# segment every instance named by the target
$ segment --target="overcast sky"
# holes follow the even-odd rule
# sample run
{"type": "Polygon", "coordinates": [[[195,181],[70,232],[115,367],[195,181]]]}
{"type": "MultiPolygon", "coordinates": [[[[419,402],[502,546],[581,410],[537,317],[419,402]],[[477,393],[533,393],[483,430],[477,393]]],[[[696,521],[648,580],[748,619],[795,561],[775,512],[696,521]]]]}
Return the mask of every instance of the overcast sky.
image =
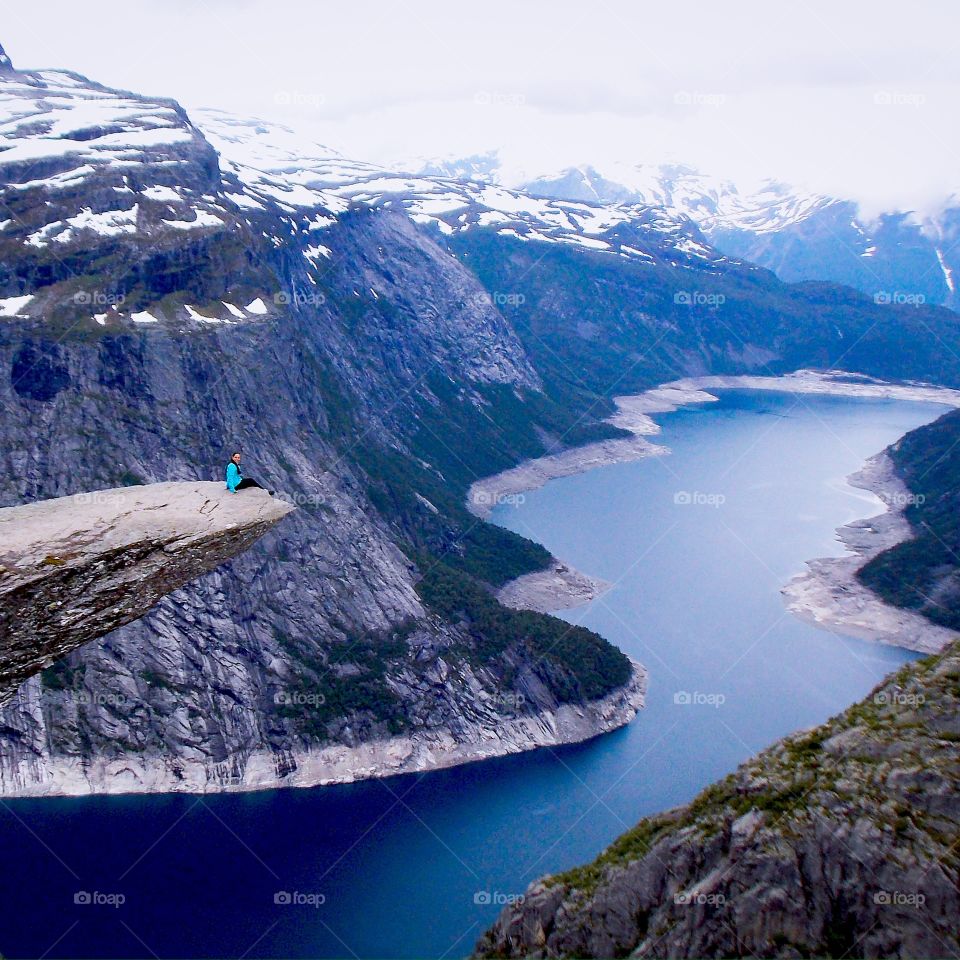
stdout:
{"type": "Polygon", "coordinates": [[[187,107],[212,106],[284,122],[353,157],[389,164],[420,156],[464,155],[499,148],[511,180],[575,164],[683,162],[746,183],[769,176],[860,201],[870,210],[897,208],[930,210],[960,186],[960,59],[957,55],[960,7],[954,0],[898,2],[684,2],[596,0],[489,0],[469,3],[350,0],[48,0],[5,5],[0,38],[17,67],[69,67],[107,84],[176,97],[187,107]]]}

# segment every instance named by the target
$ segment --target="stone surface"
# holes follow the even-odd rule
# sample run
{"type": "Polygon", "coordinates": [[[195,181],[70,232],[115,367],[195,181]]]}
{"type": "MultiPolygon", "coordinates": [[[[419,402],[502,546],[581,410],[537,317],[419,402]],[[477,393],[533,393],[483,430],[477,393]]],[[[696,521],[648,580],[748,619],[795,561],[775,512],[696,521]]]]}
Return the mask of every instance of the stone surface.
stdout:
{"type": "Polygon", "coordinates": [[[647,819],[619,839],[592,864],[534,883],[519,904],[508,906],[477,946],[480,956],[587,957],[947,957],[960,952],[960,858],[957,853],[960,814],[960,643],[953,643],[943,654],[910,664],[879,686],[872,695],[822,726],[784,739],[706,790],[689,805],[647,819]]]}
{"type": "Polygon", "coordinates": [[[170,482],[83,493],[0,510],[0,700],[7,700],[21,683],[70,651],[144,615],[163,596],[245,550],[295,507],[254,488],[231,494],[221,482],[170,482]]]}

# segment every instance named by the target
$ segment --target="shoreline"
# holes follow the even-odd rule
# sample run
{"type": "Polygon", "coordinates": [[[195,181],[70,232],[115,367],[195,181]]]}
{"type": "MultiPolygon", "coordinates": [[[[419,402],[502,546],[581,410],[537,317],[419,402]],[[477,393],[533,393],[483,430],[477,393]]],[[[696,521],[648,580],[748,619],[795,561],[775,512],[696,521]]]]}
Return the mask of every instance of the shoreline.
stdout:
{"type": "Polygon", "coordinates": [[[885,511],[873,516],[853,521],[837,528],[837,536],[849,553],[841,557],[818,558],[807,561],[807,570],[792,577],[780,590],[788,611],[802,620],[844,635],[900,647],[927,654],[939,652],[957,636],[956,632],[932,623],[920,614],[890,605],[858,580],[855,573],[876,555],[910,537],[912,531],[900,505],[909,502],[907,488],[895,474],[892,462],[884,450],[869,459],[861,469],[846,479],[851,485],[875,494],[887,505],[885,511]]]}
{"type": "Polygon", "coordinates": [[[313,750],[272,752],[261,750],[208,763],[185,764],[182,758],[152,757],[145,761],[123,756],[112,760],[78,758],[43,769],[41,765],[19,770],[19,778],[6,775],[0,795],[4,799],[172,793],[211,794],[335,785],[404,774],[427,772],[546,747],[557,747],[586,741],[627,725],[644,706],[648,675],[645,666],[632,659],[632,679],[603,698],[581,704],[562,704],[553,709],[471,724],[455,738],[445,729],[414,736],[399,736],[351,747],[340,744],[313,750]]]}
{"type": "MultiPolygon", "coordinates": [[[[494,507],[504,499],[543,486],[547,481],[586,472],[596,467],[669,454],[669,448],[645,439],[661,431],[651,415],[675,411],[682,406],[719,400],[708,390],[741,389],[938,403],[950,407],[960,407],[960,390],[923,383],[893,383],[843,371],[800,370],[781,376],[709,376],[678,379],[639,394],[614,398],[617,410],[606,422],[634,432],[633,437],[592,444],[528,461],[474,483],[468,491],[467,507],[475,515],[488,520],[494,507]]],[[[838,633],[927,653],[940,651],[956,635],[916,614],[887,604],[857,580],[856,571],[877,553],[910,537],[910,527],[896,503],[905,502],[906,489],[893,472],[888,456],[881,450],[847,481],[875,494],[888,505],[883,513],[846,524],[836,531],[849,553],[843,557],[808,559],[806,571],[796,574],[780,589],[789,612],[803,620],[838,633]]],[[[498,599],[512,607],[549,612],[579,606],[596,598],[611,586],[555,559],[549,568],[512,580],[498,591],[498,599]]]]}

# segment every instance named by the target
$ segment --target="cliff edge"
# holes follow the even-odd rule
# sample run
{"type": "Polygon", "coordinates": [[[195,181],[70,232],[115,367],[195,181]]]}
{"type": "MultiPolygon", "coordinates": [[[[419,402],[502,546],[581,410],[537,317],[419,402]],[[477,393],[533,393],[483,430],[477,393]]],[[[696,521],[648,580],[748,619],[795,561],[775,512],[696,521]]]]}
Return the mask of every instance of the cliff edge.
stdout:
{"type": "Polygon", "coordinates": [[[6,701],[23,682],[72,650],[144,615],[160,598],[246,549],[295,507],[254,488],[233,495],[217,482],[171,482],[83,493],[0,510],[0,702],[6,701]]]}

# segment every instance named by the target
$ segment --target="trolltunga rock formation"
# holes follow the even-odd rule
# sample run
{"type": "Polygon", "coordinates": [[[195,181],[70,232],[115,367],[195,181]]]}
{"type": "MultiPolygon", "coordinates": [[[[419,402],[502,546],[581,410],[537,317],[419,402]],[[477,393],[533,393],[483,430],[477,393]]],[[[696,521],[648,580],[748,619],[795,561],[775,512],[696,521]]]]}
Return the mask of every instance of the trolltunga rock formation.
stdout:
{"type": "Polygon", "coordinates": [[[243,551],[294,508],[257,488],[233,494],[216,482],[171,482],[84,493],[0,510],[0,703],[7,699],[28,678],[77,647],[145,614],[160,598],[243,551]]]}

